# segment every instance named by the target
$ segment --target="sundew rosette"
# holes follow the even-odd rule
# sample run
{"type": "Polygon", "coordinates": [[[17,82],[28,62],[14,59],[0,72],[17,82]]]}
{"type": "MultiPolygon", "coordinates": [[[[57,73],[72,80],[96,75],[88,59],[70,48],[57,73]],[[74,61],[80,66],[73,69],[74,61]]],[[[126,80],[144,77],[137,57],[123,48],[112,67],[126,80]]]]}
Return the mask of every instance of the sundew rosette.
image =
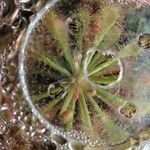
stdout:
{"type": "MultiPolygon", "coordinates": [[[[130,17],[126,10],[129,10],[133,13],[138,10],[140,6],[131,10],[129,5],[123,6],[116,2],[111,4],[99,1],[86,1],[82,0],[70,3],[65,1],[60,1],[51,6],[51,3],[45,7],[29,27],[21,54],[25,53],[25,61],[21,61],[21,65],[24,65],[25,70],[21,69],[20,74],[21,84],[25,82],[27,86],[24,87],[25,97],[32,108],[33,112],[37,117],[42,116],[51,129],[57,129],[54,131],[62,131],[63,135],[69,138],[79,139],[83,142],[88,142],[92,145],[98,145],[102,143],[107,143],[112,145],[121,143],[125,141],[136,131],[132,132],[132,126],[134,118],[138,111],[137,104],[134,99],[135,98],[130,80],[134,77],[130,74],[134,61],[141,51],[145,51],[143,47],[139,45],[138,34],[139,28],[135,31],[132,26],[136,24],[132,23],[134,16],[130,17]],[[128,73],[132,76],[128,78],[128,73]],[[130,57],[130,65],[125,65],[129,63],[130,57]]],[[[139,15],[139,21],[141,16],[139,15]]]]}

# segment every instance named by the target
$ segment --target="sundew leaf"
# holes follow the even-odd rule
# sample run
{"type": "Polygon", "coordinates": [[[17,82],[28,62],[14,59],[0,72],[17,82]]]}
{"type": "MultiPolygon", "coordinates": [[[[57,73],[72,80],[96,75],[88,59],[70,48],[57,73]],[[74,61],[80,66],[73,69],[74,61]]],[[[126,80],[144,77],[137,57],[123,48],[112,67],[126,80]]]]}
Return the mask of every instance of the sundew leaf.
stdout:
{"type": "Polygon", "coordinates": [[[109,117],[99,106],[94,99],[90,96],[88,96],[88,98],[96,113],[97,113],[97,117],[101,120],[105,128],[106,133],[110,141],[110,142],[115,143],[119,143],[120,141],[124,141],[127,137],[127,133],[120,127],[114,124],[112,120],[109,117]]]}
{"type": "Polygon", "coordinates": [[[82,117],[83,124],[85,124],[91,131],[92,129],[92,125],[90,117],[90,115],[87,105],[85,97],[83,91],[81,91],[79,102],[80,106],[81,104],[80,108],[81,106],[83,113],[82,111],[83,115],[83,119],[82,117]]]}
{"type": "Polygon", "coordinates": [[[71,101],[70,108],[72,112],[72,116],[67,123],[66,128],[66,130],[68,130],[72,129],[74,119],[75,107],[76,104],[75,101],[71,101]]]}
{"type": "MultiPolygon", "coordinates": [[[[116,62],[112,64],[109,64],[111,65],[106,68],[104,68],[97,73],[92,75],[93,77],[97,77],[107,75],[114,74],[118,74],[119,72],[119,67],[118,67],[116,62]]],[[[94,69],[94,68],[93,67],[93,69],[94,69]]]]}
{"type": "Polygon", "coordinates": [[[126,101],[123,97],[120,96],[107,91],[107,90],[99,88],[97,88],[97,93],[99,96],[106,104],[117,107],[118,108],[123,105],[126,101]]]}
{"type": "Polygon", "coordinates": [[[117,77],[112,75],[108,75],[110,76],[106,76],[92,77],[91,75],[90,80],[91,80],[97,83],[102,84],[109,84],[117,80],[117,77]]]}
{"type": "Polygon", "coordinates": [[[87,65],[86,63],[87,66],[90,64],[93,57],[96,51],[95,49],[91,49],[91,50],[87,52],[86,61],[87,65]]]}
{"type": "MultiPolygon", "coordinates": [[[[100,23],[101,29],[100,34],[99,32],[96,38],[94,44],[97,48],[100,44],[106,37],[109,34],[110,30],[113,34],[113,30],[112,30],[117,22],[117,21],[119,18],[119,8],[117,6],[113,5],[108,5],[110,6],[106,6],[102,11],[101,16],[102,17],[100,23]]],[[[119,34],[117,35],[116,33],[116,38],[119,34]]],[[[112,36],[111,38],[113,38],[112,36]]]]}
{"type": "MultiPolygon", "coordinates": [[[[49,53],[48,55],[48,51],[46,51],[43,45],[39,46],[40,45],[31,43],[30,45],[30,49],[28,57],[29,57],[29,62],[31,59],[31,63],[33,63],[32,59],[33,61],[33,59],[38,61],[41,62],[42,62],[48,65],[53,69],[57,71],[66,76],[70,76],[70,72],[68,71],[69,69],[67,64],[66,64],[64,69],[63,65],[67,62],[63,59],[65,58],[62,58],[50,55],[49,53]]],[[[54,76],[55,75],[53,74],[49,76],[53,76],[52,75],[54,76]]]]}
{"type": "Polygon", "coordinates": [[[140,48],[137,41],[135,40],[133,40],[133,41],[126,45],[122,48],[120,50],[117,54],[116,52],[116,57],[119,58],[127,57],[134,56],[135,56],[139,53],[140,49],[140,48]]]}
{"type": "Polygon", "coordinates": [[[31,74],[34,75],[42,75],[46,77],[53,78],[53,74],[45,70],[40,70],[34,69],[36,70],[30,70],[32,71],[31,74]]]}
{"type": "Polygon", "coordinates": [[[43,61],[43,62],[51,67],[55,70],[67,76],[70,76],[70,72],[64,68],[59,64],[58,63],[53,61],[52,59],[51,61],[51,58],[44,55],[44,54],[37,52],[39,51],[36,51],[32,52],[36,55],[34,56],[38,56],[34,58],[40,60],[38,61],[43,61]]]}
{"type": "Polygon", "coordinates": [[[113,26],[110,30],[106,36],[105,34],[105,37],[100,43],[98,47],[98,49],[101,49],[99,50],[104,51],[110,49],[114,43],[118,40],[121,34],[121,28],[120,30],[118,26],[113,26]]]}
{"type": "Polygon", "coordinates": [[[89,71],[93,70],[96,66],[102,63],[107,60],[107,57],[106,56],[99,53],[100,52],[95,52],[94,56],[92,56],[92,58],[88,66],[88,71],[89,71]]]}
{"type": "Polygon", "coordinates": [[[72,69],[73,72],[74,70],[74,64],[73,59],[71,54],[71,50],[69,49],[69,45],[67,39],[67,31],[64,23],[60,21],[58,23],[57,17],[55,13],[51,11],[46,17],[47,23],[46,21],[46,26],[47,26],[49,30],[52,35],[52,36],[56,42],[58,47],[62,50],[63,53],[66,60],[69,64],[72,69]]]}
{"type": "Polygon", "coordinates": [[[104,123],[106,130],[107,135],[110,141],[110,143],[114,144],[119,143],[127,139],[128,135],[126,131],[125,131],[120,127],[119,126],[114,124],[114,122],[110,119],[102,119],[103,124],[104,123]]]}
{"type": "Polygon", "coordinates": [[[72,100],[74,90],[72,89],[71,89],[68,94],[64,100],[64,102],[60,111],[60,115],[67,110],[70,104],[70,103],[72,100]]]}
{"type": "Polygon", "coordinates": [[[61,100],[60,98],[58,99],[53,99],[48,102],[45,106],[41,107],[40,111],[45,114],[47,112],[53,109],[61,100]]]}
{"type": "Polygon", "coordinates": [[[34,95],[31,97],[33,102],[34,102],[34,103],[39,101],[40,100],[49,96],[49,94],[46,90],[46,92],[42,92],[36,95],[34,95]]]}
{"type": "Polygon", "coordinates": [[[58,116],[58,114],[62,104],[60,101],[59,103],[54,106],[49,108],[49,110],[45,110],[45,112],[43,112],[41,110],[42,108],[38,111],[41,111],[41,113],[46,116],[46,118],[50,121],[51,121],[55,120],[58,116]]]}
{"type": "Polygon", "coordinates": [[[78,13],[79,17],[80,21],[79,19],[80,22],[76,22],[77,29],[80,28],[82,29],[79,29],[77,33],[76,32],[75,36],[77,40],[77,46],[79,51],[82,51],[83,47],[83,43],[84,37],[86,32],[91,19],[90,12],[86,9],[80,9],[78,13]]]}
{"type": "Polygon", "coordinates": [[[88,76],[90,76],[97,73],[101,70],[108,67],[113,64],[117,61],[115,58],[111,58],[109,59],[105,62],[96,67],[91,71],[88,73],[88,76]]]}

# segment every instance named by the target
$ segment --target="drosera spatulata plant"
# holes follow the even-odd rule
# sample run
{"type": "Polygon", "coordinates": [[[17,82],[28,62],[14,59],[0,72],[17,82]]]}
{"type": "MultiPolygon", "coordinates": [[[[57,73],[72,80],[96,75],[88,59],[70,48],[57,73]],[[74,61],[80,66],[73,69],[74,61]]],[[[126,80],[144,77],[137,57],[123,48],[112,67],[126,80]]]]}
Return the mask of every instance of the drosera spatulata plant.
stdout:
{"type": "Polygon", "coordinates": [[[129,120],[133,117],[136,112],[136,107],[133,103],[118,95],[111,90],[115,84],[121,80],[123,76],[123,68],[121,60],[128,57],[137,55],[140,49],[137,40],[135,39],[122,46],[116,44],[121,36],[123,28],[121,23],[124,19],[120,15],[121,8],[116,5],[108,5],[97,12],[91,13],[88,9],[80,8],[74,12],[74,14],[67,17],[59,14],[53,9],[48,12],[41,21],[41,25],[45,31],[45,35],[50,42],[51,50],[44,45],[39,45],[46,41],[46,38],[41,41],[33,41],[37,38],[31,40],[28,50],[28,58],[31,66],[32,63],[32,68],[29,68],[28,76],[30,77],[31,84],[43,84],[44,88],[40,91],[38,91],[39,87],[32,93],[32,102],[38,109],[50,122],[62,128],[66,131],[69,131],[73,129],[85,132],[94,138],[103,134],[104,139],[109,141],[107,142],[115,144],[122,142],[128,138],[128,132],[124,130],[124,128],[116,123],[112,117],[111,110],[123,118],[129,120]],[[98,123],[98,127],[94,124],[95,118],[98,123]],[[97,132],[97,128],[101,128],[102,126],[102,131],[97,132]],[[35,74],[38,76],[32,78],[31,74],[35,74]]]}

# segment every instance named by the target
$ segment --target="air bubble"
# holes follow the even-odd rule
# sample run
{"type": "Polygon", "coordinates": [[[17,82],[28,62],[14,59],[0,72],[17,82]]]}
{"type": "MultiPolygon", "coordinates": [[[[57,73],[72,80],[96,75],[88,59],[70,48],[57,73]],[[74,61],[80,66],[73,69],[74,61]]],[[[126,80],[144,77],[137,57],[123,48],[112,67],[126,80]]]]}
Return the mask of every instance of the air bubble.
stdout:
{"type": "Polygon", "coordinates": [[[67,141],[64,137],[54,134],[52,134],[51,137],[53,141],[59,144],[64,145],[67,141]]]}

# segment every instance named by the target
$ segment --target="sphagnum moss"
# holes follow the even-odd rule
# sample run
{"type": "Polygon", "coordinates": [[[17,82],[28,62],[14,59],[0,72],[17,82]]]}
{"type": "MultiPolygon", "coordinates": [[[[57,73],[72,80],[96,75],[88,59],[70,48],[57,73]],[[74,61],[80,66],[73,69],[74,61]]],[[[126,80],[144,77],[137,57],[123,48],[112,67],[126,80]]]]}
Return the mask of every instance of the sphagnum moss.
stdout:
{"type": "MultiPolygon", "coordinates": [[[[40,62],[47,66],[54,72],[58,73],[59,79],[55,80],[55,82],[49,84],[46,91],[32,96],[32,100],[35,105],[45,98],[48,100],[45,105],[39,108],[41,113],[48,116],[48,112],[55,112],[54,116],[50,120],[55,124],[54,118],[57,118],[57,123],[66,130],[79,129],[94,136],[101,133],[96,133],[93,121],[93,117],[96,113],[96,118],[103,126],[107,139],[113,143],[117,143],[123,141],[128,137],[128,133],[114,122],[107,112],[106,108],[103,104],[107,105],[111,109],[116,112],[117,111],[119,115],[125,118],[131,118],[136,113],[136,109],[132,102],[126,100],[122,97],[114,93],[109,90],[109,85],[116,82],[120,75],[120,67],[118,62],[125,57],[137,55],[139,48],[136,40],[131,41],[129,44],[122,46],[119,50],[114,53],[108,53],[106,50],[113,48],[114,43],[118,41],[121,35],[120,23],[122,18],[119,14],[120,10],[115,4],[106,6],[99,12],[91,14],[89,10],[80,8],[75,14],[67,19],[59,15],[53,9],[44,17],[42,22],[44,26],[48,31],[56,46],[61,52],[61,56],[51,56],[40,47],[35,47],[33,42],[29,48],[33,58],[38,62],[40,62]],[[93,30],[91,24],[94,20],[97,24],[97,32],[95,33],[90,33],[89,30],[93,30]],[[91,43],[86,43],[91,34],[93,38],[91,43]]],[[[50,78],[47,73],[46,78],[50,78]]],[[[38,73],[42,75],[42,72],[38,73]]]]}

